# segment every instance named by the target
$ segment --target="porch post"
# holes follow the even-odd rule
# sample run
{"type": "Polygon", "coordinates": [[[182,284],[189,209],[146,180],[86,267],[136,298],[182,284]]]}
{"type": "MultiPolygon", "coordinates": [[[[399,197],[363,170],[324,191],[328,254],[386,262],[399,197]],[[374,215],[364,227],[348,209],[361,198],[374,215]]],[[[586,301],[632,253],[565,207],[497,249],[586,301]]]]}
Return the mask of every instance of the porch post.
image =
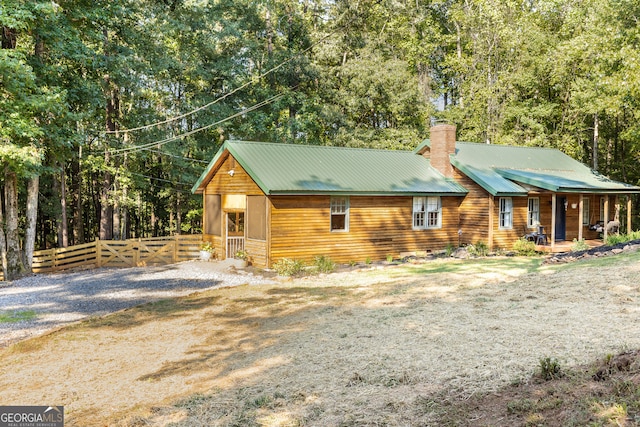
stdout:
{"type": "Polygon", "coordinates": [[[608,234],[607,226],[609,221],[609,195],[604,196],[604,224],[603,241],[606,241],[608,234]]]}
{"type": "Polygon", "coordinates": [[[579,205],[578,226],[579,227],[578,234],[578,241],[582,241],[583,237],[583,201],[584,199],[583,194],[580,194],[579,199],[579,205]]]}
{"type": "Polygon", "coordinates": [[[615,221],[619,221],[620,219],[620,200],[619,195],[616,195],[614,200],[614,204],[615,210],[614,219],[615,221]]]}
{"type": "Polygon", "coordinates": [[[627,234],[630,234],[632,231],[632,203],[631,194],[628,194],[627,197],[627,234]]]}
{"type": "Polygon", "coordinates": [[[552,193],[552,206],[551,227],[551,234],[550,232],[551,240],[551,251],[553,254],[555,247],[555,242],[556,214],[556,207],[557,209],[556,202],[556,193],[552,193]]]}

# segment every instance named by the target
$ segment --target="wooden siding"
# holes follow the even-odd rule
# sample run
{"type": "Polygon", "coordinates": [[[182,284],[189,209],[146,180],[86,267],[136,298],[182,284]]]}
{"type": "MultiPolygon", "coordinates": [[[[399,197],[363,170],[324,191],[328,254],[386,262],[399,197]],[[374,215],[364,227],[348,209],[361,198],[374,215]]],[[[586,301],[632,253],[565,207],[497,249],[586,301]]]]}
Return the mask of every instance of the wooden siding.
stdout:
{"type": "Polygon", "coordinates": [[[460,205],[460,229],[462,229],[462,238],[461,240],[463,244],[474,244],[481,242],[490,245],[489,227],[490,219],[490,194],[472,180],[458,170],[454,169],[454,180],[467,189],[469,192],[460,205]]]}
{"type": "Polygon", "coordinates": [[[245,239],[245,250],[249,255],[251,264],[259,267],[263,268],[267,267],[268,263],[267,250],[267,241],[251,239],[245,239]]]}
{"type": "MultiPolygon", "coordinates": [[[[231,155],[228,155],[206,186],[204,194],[233,195],[265,195],[259,187],[247,173],[235,160],[231,155]],[[232,177],[229,172],[232,168],[234,172],[232,177]]],[[[268,245],[266,241],[247,239],[245,237],[245,249],[250,255],[255,266],[266,267],[268,258],[267,249],[268,245]]],[[[226,250],[226,217],[223,206],[222,211],[219,217],[221,232],[221,236],[217,236],[206,234],[203,236],[203,240],[213,243],[217,259],[224,259],[227,257],[226,250]]],[[[207,216],[205,211],[203,217],[206,221],[207,216]]],[[[207,225],[205,222],[203,229],[206,229],[207,225]]]]}
{"type": "Polygon", "coordinates": [[[495,197],[493,221],[494,237],[492,246],[496,249],[512,250],[515,241],[524,236],[528,218],[528,196],[522,197],[511,197],[512,201],[512,227],[504,229],[500,228],[500,220],[499,215],[500,205],[499,201],[500,197],[495,197]]]}
{"type": "Polygon", "coordinates": [[[438,229],[413,230],[413,197],[377,197],[351,196],[349,203],[349,231],[330,231],[330,196],[279,196],[271,198],[271,262],[284,258],[300,259],[309,262],[317,255],[328,255],[336,262],[363,261],[368,258],[375,260],[385,259],[389,255],[396,257],[404,252],[440,250],[450,244],[457,245],[459,222],[458,208],[461,197],[442,197],[442,227],[438,229]]]}
{"type": "Polygon", "coordinates": [[[205,189],[205,194],[233,194],[256,195],[264,195],[259,187],[240,165],[229,154],[218,170],[207,185],[205,189]],[[229,173],[231,169],[235,170],[232,177],[229,173]]]}

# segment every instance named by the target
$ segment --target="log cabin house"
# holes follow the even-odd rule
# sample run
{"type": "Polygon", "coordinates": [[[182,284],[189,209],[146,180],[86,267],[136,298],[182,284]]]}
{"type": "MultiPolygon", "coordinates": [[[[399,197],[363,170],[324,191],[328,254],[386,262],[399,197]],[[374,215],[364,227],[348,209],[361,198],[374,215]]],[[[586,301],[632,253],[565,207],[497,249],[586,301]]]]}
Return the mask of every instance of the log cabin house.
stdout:
{"type": "Polygon", "coordinates": [[[640,187],[608,179],[555,149],[491,145],[456,141],[456,128],[452,125],[437,125],[431,129],[431,136],[412,151],[399,151],[234,141],[224,143],[191,190],[203,196],[203,239],[212,243],[219,258],[233,257],[240,249],[247,252],[255,266],[266,267],[283,258],[310,260],[322,254],[338,262],[377,260],[412,252],[428,252],[459,244],[482,242],[491,248],[511,248],[516,240],[535,231],[547,237],[537,243],[548,243],[552,249],[556,241],[599,238],[609,230],[602,226],[626,214],[626,230],[631,230],[631,194],[640,193],[640,187]],[[621,210],[621,196],[626,199],[626,207],[621,210]]]}

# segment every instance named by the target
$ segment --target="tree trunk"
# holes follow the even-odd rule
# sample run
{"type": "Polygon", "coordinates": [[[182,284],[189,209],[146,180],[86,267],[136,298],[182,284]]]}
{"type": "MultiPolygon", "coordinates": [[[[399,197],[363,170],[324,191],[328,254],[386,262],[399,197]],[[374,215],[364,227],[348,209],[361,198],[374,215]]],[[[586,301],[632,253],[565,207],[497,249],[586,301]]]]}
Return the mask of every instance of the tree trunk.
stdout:
{"type": "MultiPolygon", "coordinates": [[[[100,188],[100,217],[99,238],[102,240],[111,240],[113,237],[113,208],[109,199],[113,178],[109,168],[111,161],[107,143],[105,141],[105,169],[102,184],[100,188]]],[[[117,90],[112,83],[109,74],[104,75],[104,88],[106,99],[105,122],[108,136],[117,130],[116,122],[117,114],[119,110],[119,100],[117,90]]],[[[109,37],[107,29],[103,30],[105,56],[109,57],[109,37]]]]}
{"type": "Polygon", "coordinates": [[[599,133],[599,122],[598,113],[594,113],[594,122],[593,145],[592,153],[593,161],[593,170],[598,171],[598,155],[599,133]]]}
{"type": "Polygon", "coordinates": [[[3,26],[2,28],[1,41],[1,49],[16,49],[17,39],[16,31],[11,28],[3,26]]]}
{"type": "Polygon", "coordinates": [[[22,257],[20,246],[18,223],[18,195],[17,174],[5,166],[5,202],[6,222],[5,227],[6,249],[6,256],[7,264],[5,272],[5,280],[11,281],[21,277],[25,272],[25,268],[22,257]]]}
{"type": "Polygon", "coordinates": [[[27,203],[26,218],[27,222],[26,226],[24,242],[24,256],[25,266],[28,272],[32,271],[33,255],[35,244],[38,205],[39,183],[39,176],[34,176],[28,180],[27,197],[27,203]]]}
{"type": "Polygon", "coordinates": [[[7,255],[6,246],[5,229],[4,210],[4,206],[2,202],[0,196],[0,262],[1,260],[3,274],[6,279],[7,275],[7,255]]]}
{"type": "Polygon", "coordinates": [[[177,194],[176,207],[176,233],[174,234],[180,235],[182,230],[181,229],[181,200],[180,193],[177,194]]]}
{"type": "Polygon", "coordinates": [[[78,159],[74,159],[71,164],[72,175],[71,178],[71,187],[73,202],[73,228],[72,232],[74,245],[85,243],[84,228],[83,208],[81,192],[82,187],[80,169],[81,147],[79,148],[80,156],[78,159]]]}
{"type": "MultiPolygon", "coordinates": [[[[458,22],[454,22],[456,29],[456,48],[458,61],[462,62],[462,37],[460,25],[458,22]]],[[[464,109],[464,101],[461,87],[459,83],[457,88],[459,97],[458,101],[460,109],[464,109]]]]}
{"type": "Polygon", "coordinates": [[[60,174],[60,201],[61,213],[59,221],[59,246],[64,248],[68,247],[68,222],[67,213],[66,190],[66,182],[65,169],[63,164],[60,174]]]}
{"type": "Polygon", "coordinates": [[[121,221],[120,223],[121,216],[121,212],[120,203],[118,198],[116,198],[113,205],[113,240],[121,240],[121,221]]]}

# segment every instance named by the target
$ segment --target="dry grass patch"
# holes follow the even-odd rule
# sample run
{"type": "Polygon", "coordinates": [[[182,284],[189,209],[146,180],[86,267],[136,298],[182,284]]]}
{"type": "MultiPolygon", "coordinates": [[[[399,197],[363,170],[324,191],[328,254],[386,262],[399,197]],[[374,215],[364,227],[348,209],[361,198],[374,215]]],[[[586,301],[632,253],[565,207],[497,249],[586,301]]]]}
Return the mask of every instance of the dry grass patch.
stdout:
{"type": "MultiPolygon", "coordinates": [[[[247,286],[203,292],[188,297],[162,301],[77,324],[43,338],[42,344],[27,352],[0,352],[0,400],[14,404],[37,401],[45,395],[52,403],[66,405],[68,425],[291,426],[439,425],[443,407],[490,393],[499,393],[512,383],[525,383],[543,357],[552,357],[565,367],[575,366],[626,346],[640,348],[640,309],[637,280],[638,253],[610,261],[608,265],[582,263],[571,267],[540,267],[540,259],[513,258],[430,263],[298,279],[277,285],[247,286]]],[[[528,397],[512,410],[536,404],[552,406],[552,398],[538,403],[528,397]]]]}

